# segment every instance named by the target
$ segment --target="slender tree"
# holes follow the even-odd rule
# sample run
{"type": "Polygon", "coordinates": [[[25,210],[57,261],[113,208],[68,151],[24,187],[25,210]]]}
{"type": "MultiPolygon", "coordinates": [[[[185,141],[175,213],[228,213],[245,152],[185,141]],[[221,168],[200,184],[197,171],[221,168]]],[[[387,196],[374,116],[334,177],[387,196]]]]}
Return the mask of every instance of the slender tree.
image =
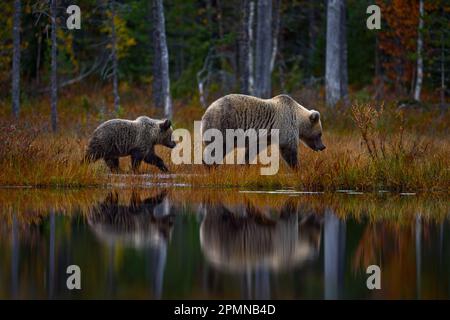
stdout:
{"type": "Polygon", "coordinates": [[[422,36],[423,31],[423,27],[424,21],[423,22],[424,10],[424,4],[423,0],[420,0],[419,5],[419,23],[418,27],[417,50],[417,64],[416,79],[416,83],[414,93],[414,99],[420,102],[420,97],[421,93],[423,78],[423,34],[422,36]]]}
{"type": "Polygon", "coordinates": [[[253,81],[254,83],[253,74],[254,70],[253,65],[253,56],[254,52],[253,47],[253,30],[254,10],[255,4],[253,0],[243,0],[241,3],[241,24],[239,49],[240,67],[240,71],[241,93],[246,94],[253,94],[253,81]]]}
{"type": "Polygon", "coordinates": [[[341,90],[341,96],[344,102],[347,103],[348,95],[348,59],[347,36],[347,31],[346,33],[347,28],[346,5],[346,0],[342,1],[341,9],[340,30],[340,34],[341,40],[340,40],[342,48],[341,53],[341,86],[340,84],[341,90]]]}
{"type": "Polygon", "coordinates": [[[41,56],[42,38],[42,34],[39,29],[37,37],[36,61],[36,84],[39,85],[40,83],[40,74],[41,60],[41,56]]]}
{"type": "Polygon", "coordinates": [[[257,11],[256,43],[255,60],[255,87],[254,94],[259,97],[265,98],[269,98],[271,94],[271,60],[273,48],[272,43],[273,38],[272,27],[272,0],[258,0],[257,11]]]}
{"type": "Polygon", "coordinates": [[[19,116],[20,108],[20,61],[21,57],[20,46],[20,35],[21,13],[21,0],[15,0],[14,3],[13,33],[13,48],[12,71],[12,112],[16,120],[19,116]]]}
{"type": "Polygon", "coordinates": [[[440,73],[441,83],[440,98],[440,102],[442,110],[444,110],[445,106],[445,93],[446,89],[445,80],[446,75],[445,74],[445,51],[444,38],[444,34],[442,31],[441,36],[441,56],[440,73]]]}
{"type": "Polygon", "coordinates": [[[116,14],[115,1],[113,0],[111,2],[111,48],[112,70],[113,85],[114,105],[114,109],[117,115],[119,111],[120,105],[120,98],[118,90],[118,69],[117,46],[117,38],[115,24],[115,18],[116,14]]]}
{"type": "Polygon", "coordinates": [[[313,68],[313,64],[314,56],[316,51],[317,43],[317,38],[318,30],[316,14],[316,8],[317,2],[314,0],[308,0],[308,52],[307,59],[308,63],[307,66],[309,75],[312,79],[313,74],[312,70],[313,68]]]}
{"type": "Polygon", "coordinates": [[[154,0],[153,5],[153,23],[154,33],[153,31],[154,43],[154,79],[153,94],[155,106],[164,108],[164,113],[165,117],[170,118],[172,117],[172,104],[170,92],[169,63],[169,57],[166,39],[165,22],[163,0],[154,0]]]}
{"type": "Polygon", "coordinates": [[[272,31],[272,51],[270,65],[270,70],[271,74],[274,68],[277,54],[278,50],[278,37],[280,26],[280,20],[281,4],[281,0],[273,0],[273,10],[272,31]]]}
{"type": "Polygon", "coordinates": [[[56,33],[57,23],[56,18],[57,20],[57,0],[51,0],[51,6],[50,10],[51,12],[50,16],[51,20],[51,121],[52,129],[55,133],[57,130],[57,97],[58,99],[57,92],[58,88],[57,79],[57,37],[56,33]]]}
{"type": "Polygon", "coordinates": [[[151,9],[153,22],[153,36],[152,34],[153,42],[153,63],[152,70],[153,74],[152,87],[152,93],[153,101],[154,105],[158,108],[164,108],[164,101],[162,93],[162,88],[161,65],[161,50],[160,46],[161,42],[159,38],[160,36],[157,27],[157,8],[156,0],[153,0],[151,9]]]}
{"type": "Polygon", "coordinates": [[[348,79],[347,72],[347,49],[345,17],[345,0],[328,0],[327,7],[327,33],[326,37],[327,41],[326,46],[326,73],[325,77],[326,85],[326,101],[328,106],[333,106],[340,100],[346,97],[347,93],[347,83],[348,79]]]}

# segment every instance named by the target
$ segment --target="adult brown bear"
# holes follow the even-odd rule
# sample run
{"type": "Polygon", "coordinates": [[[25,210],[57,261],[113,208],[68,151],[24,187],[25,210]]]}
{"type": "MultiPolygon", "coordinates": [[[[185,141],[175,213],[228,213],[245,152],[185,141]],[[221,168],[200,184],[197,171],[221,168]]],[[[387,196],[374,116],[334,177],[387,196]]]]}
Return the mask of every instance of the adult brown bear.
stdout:
{"type": "Polygon", "coordinates": [[[209,129],[218,129],[225,137],[227,129],[241,129],[245,130],[252,129],[267,129],[267,133],[272,129],[279,129],[279,145],[282,156],[291,167],[297,167],[298,163],[297,157],[298,151],[298,144],[300,140],[306,145],[315,151],[321,151],[326,148],[322,141],[322,128],[319,111],[309,110],[302,106],[288,95],[279,95],[270,99],[261,99],[256,97],[238,94],[231,94],[218,99],[209,106],[202,118],[202,134],[209,129]]]}

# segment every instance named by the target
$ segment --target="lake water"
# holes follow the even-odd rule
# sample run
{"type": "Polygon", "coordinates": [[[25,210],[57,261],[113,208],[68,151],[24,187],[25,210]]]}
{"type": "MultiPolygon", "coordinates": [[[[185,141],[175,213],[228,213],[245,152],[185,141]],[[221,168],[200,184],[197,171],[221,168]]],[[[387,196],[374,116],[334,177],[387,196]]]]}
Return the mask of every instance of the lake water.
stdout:
{"type": "Polygon", "coordinates": [[[133,190],[112,188],[75,190],[0,189],[0,299],[111,298],[162,299],[390,299],[450,299],[450,213],[448,195],[378,194],[360,194],[349,191],[332,194],[320,194],[279,191],[273,193],[202,189],[145,189],[133,190]],[[381,272],[381,290],[369,290],[366,285],[368,265],[379,265],[381,272]],[[68,290],[66,284],[69,275],[65,272],[70,264],[81,268],[81,290],[68,290]]]}

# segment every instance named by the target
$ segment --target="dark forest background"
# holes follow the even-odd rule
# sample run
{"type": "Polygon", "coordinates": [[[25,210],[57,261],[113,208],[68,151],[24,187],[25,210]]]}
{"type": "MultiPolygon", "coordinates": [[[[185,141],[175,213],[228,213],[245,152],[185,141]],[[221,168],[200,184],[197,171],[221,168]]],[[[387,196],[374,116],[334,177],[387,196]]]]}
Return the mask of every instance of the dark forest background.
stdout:
{"type": "Polygon", "coordinates": [[[406,105],[438,105],[445,109],[449,93],[448,85],[450,57],[450,3],[444,0],[421,1],[417,0],[333,0],[325,1],[303,0],[227,0],[155,0],[105,1],[75,0],[11,0],[0,2],[0,93],[2,114],[19,116],[21,106],[51,98],[54,127],[56,128],[58,101],[75,89],[87,97],[79,101],[86,108],[104,108],[126,113],[127,102],[137,95],[144,104],[161,110],[161,115],[172,116],[172,101],[181,108],[184,104],[196,104],[205,107],[218,97],[231,92],[239,92],[264,97],[285,93],[300,97],[307,103],[335,105],[341,101],[345,104],[349,98],[399,101],[406,105]],[[381,9],[381,30],[370,30],[366,27],[367,7],[376,3],[381,9]],[[65,23],[69,15],[66,10],[72,3],[81,7],[81,30],[68,30],[65,23]],[[88,95],[96,92],[104,94],[104,106],[91,105],[88,95]],[[339,46],[336,50],[327,52],[327,44],[339,46]],[[333,92],[333,83],[340,87],[333,92]],[[332,72],[327,74],[327,62],[332,72]]]}

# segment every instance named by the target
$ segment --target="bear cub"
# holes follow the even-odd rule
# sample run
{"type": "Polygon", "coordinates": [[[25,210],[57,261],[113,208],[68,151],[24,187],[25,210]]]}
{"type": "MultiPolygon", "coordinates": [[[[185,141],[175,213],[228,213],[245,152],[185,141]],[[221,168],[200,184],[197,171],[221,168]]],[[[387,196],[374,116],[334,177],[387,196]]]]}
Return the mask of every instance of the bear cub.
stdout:
{"type": "Polygon", "coordinates": [[[155,154],[154,146],[159,144],[170,148],[174,148],[176,144],[172,139],[171,120],[156,120],[145,116],[141,116],[134,120],[115,119],[109,120],[99,125],[94,131],[89,141],[85,156],[85,160],[94,162],[102,158],[113,173],[119,171],[119,157],[131,156],[132,168],[136,173],[142,161],[157,166],[163,173],[168,171],[162,159],[155,154]]]}

